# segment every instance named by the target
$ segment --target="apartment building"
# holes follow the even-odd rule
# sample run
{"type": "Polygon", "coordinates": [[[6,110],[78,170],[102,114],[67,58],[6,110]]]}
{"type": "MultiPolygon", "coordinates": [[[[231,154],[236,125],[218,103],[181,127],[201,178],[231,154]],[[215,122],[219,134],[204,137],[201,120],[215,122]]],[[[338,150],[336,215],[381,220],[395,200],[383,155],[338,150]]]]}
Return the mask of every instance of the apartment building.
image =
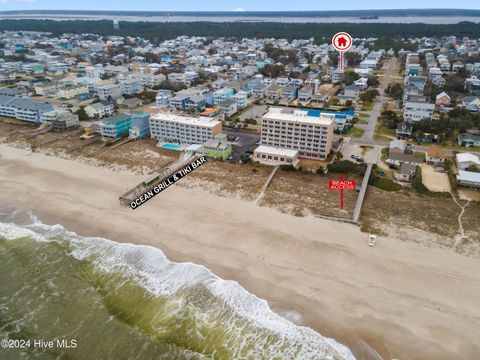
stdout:
{"type": "Polygon", "coordinates": [[[170,113],[158,113],[150,117],[150,127],[151,137],[160,141],[166,141],[183,144],[202,144],[214,138],[218,134],[222,133],[222,125],[221,121],[215,119],[204,117],[197,118],[193,117],[181,116],[170,113]]]}
{"type": "Polygon", "coordinates": [[[261,138],[261,145],[283,149],[297,150],[299,157],[309,158],[322,160],[326,158],[330,151],[332,146],[334,126],[334,114],[321,114],[317,117],[309,116],[307,111],[301,111],[297,110],[292,113],[284,113],[280,108],[273,108],[262,117],[261,138]]]}
{"type": "Polygon", "coordinates": [[[27,98],[20,98],[8,96],[0,96],[0,116],[15,118],[19,120],[27,121],[36,123],[40,123],[40,116],[45,112],[50,111],[54,109],[53,105],[47,103],[41,102],[33,101],[27,98]]]}

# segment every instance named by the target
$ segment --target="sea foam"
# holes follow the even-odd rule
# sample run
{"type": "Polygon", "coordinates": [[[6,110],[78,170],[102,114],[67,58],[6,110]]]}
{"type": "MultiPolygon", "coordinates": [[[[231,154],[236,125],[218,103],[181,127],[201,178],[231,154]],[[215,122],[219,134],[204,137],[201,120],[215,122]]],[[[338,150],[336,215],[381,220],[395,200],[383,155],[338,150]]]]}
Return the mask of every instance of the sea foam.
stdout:
{"type": "Polygon", "coordinates": [[[225,325],[239,340],[234,345],[240,347],[253,340],[261,342],[260,346],[245,352],[234,350],[233,354],[248,354],[248,357],[261,358],[271,358],[275,357],[303,359],[355,359],[348,348],[332,339],[324,337],[309,327],[297,325],[273,312],[267,302],[248,292],[236,282],[221,279],[204,266],[186,262],[180,263],[169,261],[163,252],[156,248],[149,246],[120,243],[97,237],[82,237],[58,225],[45,225],[32,216],[31,224],[20,226],[9,223],[0,223],[0,237],[11,241],[23,237],[30,237],[38,241],[69,241],[72,256],[79,260],[90,260],[102,271],[108,273],[120,273],[137,277],[146,291],[158,296],[174,296],[192,289],[207,289],[225,309],[221,310],[233,320],[225,325]],[[234,319],[243,319],[259,332],[245,336],[244,329],[236,329],[234,319]],[[274,334],[277,341],[270,344],[271,336],[266,334],[274,334]]]}

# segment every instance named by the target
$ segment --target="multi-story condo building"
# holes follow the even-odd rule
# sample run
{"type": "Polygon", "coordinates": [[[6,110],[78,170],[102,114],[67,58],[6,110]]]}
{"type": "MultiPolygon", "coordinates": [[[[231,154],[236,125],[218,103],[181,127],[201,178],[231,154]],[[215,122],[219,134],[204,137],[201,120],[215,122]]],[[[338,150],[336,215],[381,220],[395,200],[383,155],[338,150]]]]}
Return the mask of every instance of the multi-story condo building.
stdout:
{"type": "Polygon", "coordinates": [[[321,114],[317,117],[309,116],[307,111],[295,111],[292,113],[284,113],[280,108],[273,108],[262,117],[261,138],[261,144],[267,146],[283,149],[297,150],[300,157],[324,160],[330,152],[332,146],[334,126],[334,114],[321,114]]]}
{"type": "Polygon", "coordinates": [[[54,109],[53,105],[46,103],[41,102],[33,101],[27,98],[22,98],[7,96],[0,96],[0,116],[10,117],[25,121],[40,123],[40,116],[45,112],[50,111],[54,109]]]}
{"type": "Polygon", "coordinates": [[[196,118],[176,115],[169,113],[159,113],[150,117],[150,127],[151,137],[160,141],[166,141],[183,144],[202,144],[214,138],[214,136],[222,132],[222,125],[221,121],[205,117],[196,118]]]}

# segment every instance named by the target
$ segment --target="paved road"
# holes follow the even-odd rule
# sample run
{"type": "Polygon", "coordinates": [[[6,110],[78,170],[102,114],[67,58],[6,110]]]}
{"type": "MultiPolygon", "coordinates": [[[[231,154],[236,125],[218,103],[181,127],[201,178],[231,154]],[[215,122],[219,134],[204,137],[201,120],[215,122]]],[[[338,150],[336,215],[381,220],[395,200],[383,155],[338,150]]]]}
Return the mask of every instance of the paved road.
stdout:
{"type": "MultiPolygon", "coordinates": [[[[350,144],[367,145],[383,147],[389,147],[389,142],[378,141],[370,139],[354,138],[350,138],[349,141],[350,144]]],[[[463,147],[459,147],[454,150],[449,149],[445,149],[446,155],[451,156],[454,154],[453,151],[464,152],[468,152],[480,156],[480,152],[476,151],[472,151],[467,148],[463,147]]],[[[424,146],[412,144],[415,151],[427,151],[428,146],[424,146]]]]}
{"type": "Polygon", "coordinates": [[[384,98],[384,91],[388,86],[397,59],[398,58],[394,57],[389,60],[388,66],[383,79],[378,90],[380,94],[376,99],[373,109],[370,114],[367,125],[365,125],[364,129],[365,131],[362,136],[362,139],[373,139],[374,134],[377,123],[378,118],[382,109],[384,98]]]}

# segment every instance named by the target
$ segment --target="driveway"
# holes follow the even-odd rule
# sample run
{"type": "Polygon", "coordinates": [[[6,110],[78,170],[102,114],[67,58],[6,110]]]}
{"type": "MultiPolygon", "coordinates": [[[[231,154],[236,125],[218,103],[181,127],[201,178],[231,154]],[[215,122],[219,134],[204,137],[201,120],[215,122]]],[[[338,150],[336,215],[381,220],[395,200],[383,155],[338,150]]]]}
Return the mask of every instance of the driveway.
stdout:
{"type": "Polygon", "coordinates": [[[451,190],[449,179],[447,174],[434,171],[432,165],[422,164],[421,168],[422,170],[422,181],[425,186],[431,191],[436,192],[450,192],[451,190]]]}

